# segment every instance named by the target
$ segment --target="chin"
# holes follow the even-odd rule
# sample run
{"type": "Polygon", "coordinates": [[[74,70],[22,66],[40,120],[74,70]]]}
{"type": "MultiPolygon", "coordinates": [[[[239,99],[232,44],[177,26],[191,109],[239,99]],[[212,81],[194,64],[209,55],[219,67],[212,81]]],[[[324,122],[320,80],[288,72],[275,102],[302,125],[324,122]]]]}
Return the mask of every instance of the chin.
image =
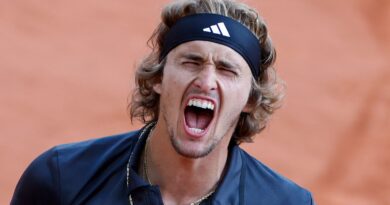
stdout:
{"type": "Polygon", "coordinates": [[[212,141],[205,144],[198,142],[191,142],[183,143],[175,137],[171,137],[171,143],[176,152],[180,155],[187,158],[197,159],[198,158],[202,158],[206,156],[212,152],[216,146],[218,142],[212,141]]]}

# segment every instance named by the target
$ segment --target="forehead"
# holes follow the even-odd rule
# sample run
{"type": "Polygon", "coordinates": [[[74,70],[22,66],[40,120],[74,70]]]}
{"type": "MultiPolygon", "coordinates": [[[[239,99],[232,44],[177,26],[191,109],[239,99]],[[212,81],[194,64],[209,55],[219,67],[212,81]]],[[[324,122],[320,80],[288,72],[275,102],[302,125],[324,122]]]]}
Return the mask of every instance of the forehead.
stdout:
{"type": "Polygon", "coordinates": [[[199,55],[205,58],[209,58],[210,57],[214,60],[222,60],[229,61],[232,63],[238,64],[243,67],[249,67],[243,57],[237,52],[231,48],[227,46],[220,44],[208,41],[197,40],[195,41],[191,41],[183,43],[178,46],[171,51],[168,55],[177,58],[189,53],[199,55]]]}

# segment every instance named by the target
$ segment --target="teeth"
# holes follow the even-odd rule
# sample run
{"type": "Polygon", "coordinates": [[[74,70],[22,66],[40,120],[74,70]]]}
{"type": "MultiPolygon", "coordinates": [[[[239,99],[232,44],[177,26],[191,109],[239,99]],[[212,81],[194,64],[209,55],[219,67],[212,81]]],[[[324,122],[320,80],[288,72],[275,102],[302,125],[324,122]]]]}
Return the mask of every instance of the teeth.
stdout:
{"type": "Polygon", "coordinates": [[[205,100],[199,99],[190,99],[188,103],[188,106],[193,106],[205,109],[215,110],[214,109],[215,106],[214,106],[213,102],[205,100]]]}
{"type": "Polygon", "coordinates": [[[202,104],[200,100],[196,100],[198,101],[194,101],[196,102],[195,105],[195,106],[200,107],[201,107],[202,104]]]}
{"type": "Polygon", "coordinates": [[[206,109],[208,106],[208,102],[203,101],[202,106],[200,106],[204,109],[206,109]]]}
{"type": "Polygon", "coordinates": [[[192,132],[196,133],[200,133],[204,131],[204,130],[197,128],[189,128],[192,132]]]}

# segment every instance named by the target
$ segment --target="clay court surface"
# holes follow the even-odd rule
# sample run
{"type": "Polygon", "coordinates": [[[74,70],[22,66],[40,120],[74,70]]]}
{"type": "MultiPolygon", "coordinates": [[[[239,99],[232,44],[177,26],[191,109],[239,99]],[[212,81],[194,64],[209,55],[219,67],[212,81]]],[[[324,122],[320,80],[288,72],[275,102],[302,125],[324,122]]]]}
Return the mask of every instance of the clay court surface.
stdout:
{"type": "MultiPolygon", "coordinates": [[[[287,83],[287,97],[283,108],[275,114],[269,127],[257,137],[255,143],[244,146],[248,151],[279,172],[312,191],[318,204],[325,205],[390,205],[390,78],[390,0],[294,0],[252,1],[247,2],[258,9],[265,18],[278,51],[277,70],[287,83]]],[[[142,125],[130,123],[126,108],[129,94],[134,87],[133,74],[135,66],[149,51],[146,42],[158,21],[160,8],[168,1],[99,1],[95,0],[73,1],[56,1],[2,0],[0,4],[0,126],[2,134],[0,141],[0,204],[8,204],[16,184],[23,171],[37,155],[58,144],[84,140],[129,131],[142,125]]]]}

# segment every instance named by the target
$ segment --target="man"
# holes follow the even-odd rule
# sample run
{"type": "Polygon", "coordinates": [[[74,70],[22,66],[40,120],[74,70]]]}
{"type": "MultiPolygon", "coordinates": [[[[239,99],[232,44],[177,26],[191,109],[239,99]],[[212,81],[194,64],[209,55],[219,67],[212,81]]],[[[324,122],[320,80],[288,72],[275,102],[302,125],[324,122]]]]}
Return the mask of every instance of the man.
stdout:
{"type": "Polygon", "coordinates": [[[142,120],[147,125],[140,130],[124,134],[77,143],[57,146],[38,157],[26,170],[17,186],[11,204],[216,204],[310,205],[314,203],[309,192],[276,173],[249,155],[237,145],[243,142],[250,142],[255,134],[264,129],[270,116],[279,105],[283,93],[272,66],[275,59],[275,52],[263,21],[254,10],[242,4],[228,0],[185,0],[168,5],[162,12],[162,21],[151,38],[153,50],[141,64],[136,73],[137,89],[134,93],[130,107],[131,116],[142,120]]]}

